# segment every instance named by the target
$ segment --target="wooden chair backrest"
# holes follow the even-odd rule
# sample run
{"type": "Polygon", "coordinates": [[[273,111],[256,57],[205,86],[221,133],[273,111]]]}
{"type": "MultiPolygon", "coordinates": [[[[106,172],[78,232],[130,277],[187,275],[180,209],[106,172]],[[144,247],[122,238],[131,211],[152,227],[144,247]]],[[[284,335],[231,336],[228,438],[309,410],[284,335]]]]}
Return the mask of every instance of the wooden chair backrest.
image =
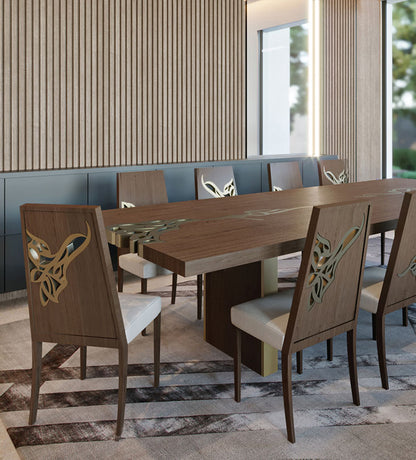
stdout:
{"type": "Polygon", "coordinates": [[[99,206],[80,206],[28,204],[20,206],[25,265],[32,340],[46,342],[115,347],[126,340],[113,271],[106,238],[101,210],[99,206]]]}
{"type": "Polygon", "coordinates": [[[313,208],[297,283],[295,290],[283,349],[297,351],[311,345],[353,328],[357,319],[362,279],[362,273],[365,262],[369,227],[370,203],[360,201],[343,205],[326,205],[313,208]]]}
{"type": "Polygon", "coordinates": [[[152,171],[117,173],[117,195],[118,207],[122,208],[125,207],[161,204],[167,203],[168,199],[163,171],[161,170],[156,170],[152,171]]]}
{"type": "Polygon", "coordinates": [[[216,167],[195,168],[195,185],[196,199],[200,199],[217,198],[237,195],[236,183],[232,166],[214,166],[216,167]]]}
{"type": "Polygon", "coordinates": [[[415,236],[416,220],[416,191],[406,192],[404,196],[395,236],[389,260],[379,304],[379,308],[386,308],[390,311],[409,305],[416,301],[416,240],[415,236]]]}
{"type": "Polygon", "coordinates": [[[343,183],[348,183],[349,179],[348,172],[344,160],[340,159],[332,159],[328,160],[318,160],[318,169],[320,185],[333,185],[343,183]]]}
{"type": "Polygon", "coordinates": [[[268,168],[269,190],[272,191],[280,191],[290,189],[298,188],[302,188],[303,186],[299,165],[298,161],[291,161],[289,162],[284,162],[268,163],[268,168]]]}

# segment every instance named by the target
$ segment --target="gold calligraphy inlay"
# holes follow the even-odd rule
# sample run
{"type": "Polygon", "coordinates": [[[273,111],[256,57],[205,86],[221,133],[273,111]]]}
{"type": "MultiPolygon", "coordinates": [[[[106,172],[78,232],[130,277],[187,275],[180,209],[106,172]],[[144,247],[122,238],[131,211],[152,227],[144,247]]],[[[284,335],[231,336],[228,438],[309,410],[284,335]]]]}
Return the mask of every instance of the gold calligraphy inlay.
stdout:
{"type": "Polygon", "coordinates": [[[71,262],[86,249],[91,239],[90,225],[86,222],[87,232],[86,236],[80,233],[73,234],[67,237],[55,254],[52,253],[48,245],[45,241],[26,230],[27,239],[30,276],[31,282],[40,284],[40,299],[42,306],[46,306],[49,301],[59,303],[58,297],[68,284],[66,273],[71,262]]]}

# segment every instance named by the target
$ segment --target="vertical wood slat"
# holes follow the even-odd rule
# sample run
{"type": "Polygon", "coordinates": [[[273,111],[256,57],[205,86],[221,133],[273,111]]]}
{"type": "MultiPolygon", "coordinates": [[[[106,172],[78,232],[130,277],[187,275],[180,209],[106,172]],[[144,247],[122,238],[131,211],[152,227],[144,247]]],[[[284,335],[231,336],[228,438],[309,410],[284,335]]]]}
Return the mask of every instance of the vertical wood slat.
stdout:
{"type": "Polygon", "coordinates": [[[241,159],[245,158],[245,8],[243,0],[83,0],[0,0],[0,171],[28,171],[32,170],[241,159]]]}
{"type": "Polygon", "coordinates": [[[322,155],[336,155],[345,160],[351,180],[356,180],[356,145],[357,141],[356,118],[356,74],[357,70],[356,57],[356,16],[357,0],[337,0],[333,2],[324,2],[322,21],[324,33],[323,38],[323,73],[322,118],[321,122],[322,130],[322,155]]]}

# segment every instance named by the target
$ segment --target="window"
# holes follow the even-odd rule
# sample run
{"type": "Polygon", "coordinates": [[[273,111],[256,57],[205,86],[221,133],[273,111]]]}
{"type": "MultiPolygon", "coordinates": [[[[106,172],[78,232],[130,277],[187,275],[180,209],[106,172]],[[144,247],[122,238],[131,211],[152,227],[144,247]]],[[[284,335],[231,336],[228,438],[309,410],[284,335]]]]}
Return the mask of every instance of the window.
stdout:
{"type": "Polygon", "coordinates": [[[260,72],[261,76],[260,95],[260,150],[263,155],[272,155],[285,153],[292,154],[307,154],[308,149],[308,25],[305,21],[264,30],[260,32],[260,72]]]}

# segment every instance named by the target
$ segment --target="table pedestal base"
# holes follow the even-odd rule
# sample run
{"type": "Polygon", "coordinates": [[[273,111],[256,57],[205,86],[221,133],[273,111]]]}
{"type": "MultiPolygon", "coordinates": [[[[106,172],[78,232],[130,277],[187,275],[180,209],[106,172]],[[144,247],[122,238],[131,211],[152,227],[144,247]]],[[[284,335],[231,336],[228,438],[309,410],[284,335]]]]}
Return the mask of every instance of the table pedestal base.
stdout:
{"type": "MultiPolygon", "coordinates": [[[[277,290],[277,259],[271,259],[266,261],[253,263],[205,274],[205,311],[204,315],[205,337],[206,341],[232,357],[234,357],[235,345],[235,331],[230,319],[230,310],[232,306],[257,298],[277,290]]],[[[242,332],[242,362],[251,369],[264,376],[277,372],[277,351],[268,345],[242,332]]]]}

